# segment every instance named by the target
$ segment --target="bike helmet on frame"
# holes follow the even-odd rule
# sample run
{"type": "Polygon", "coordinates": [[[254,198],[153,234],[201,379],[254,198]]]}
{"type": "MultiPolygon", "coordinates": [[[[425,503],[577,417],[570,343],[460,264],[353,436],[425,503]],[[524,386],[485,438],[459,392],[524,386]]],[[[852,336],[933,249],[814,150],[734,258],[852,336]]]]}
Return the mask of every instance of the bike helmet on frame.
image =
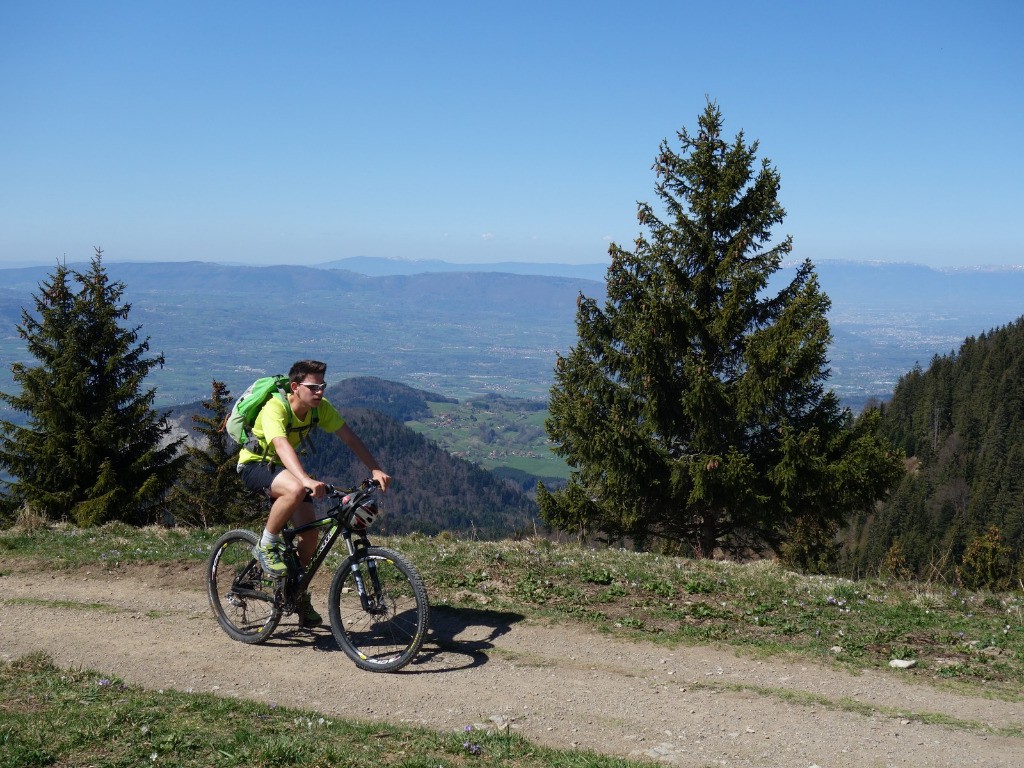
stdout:
{"type": "Polygon", "coordinates": [[[349,515],[348,527],[354,530],[364,530],[370,527],[379,511],[376,503],[371,500],[367,500],[352,509],[349,515]]]}

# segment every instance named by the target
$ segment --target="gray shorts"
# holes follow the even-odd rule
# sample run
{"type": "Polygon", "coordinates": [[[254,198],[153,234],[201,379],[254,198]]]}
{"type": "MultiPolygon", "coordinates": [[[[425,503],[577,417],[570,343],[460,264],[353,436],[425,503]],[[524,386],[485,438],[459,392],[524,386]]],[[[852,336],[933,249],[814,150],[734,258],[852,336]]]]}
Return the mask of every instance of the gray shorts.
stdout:
{"type": "MultiPolygon", "coordinates": [[[[237,472],[244,486],[250,490],[270,497],[269,491],[272,484],[277,475],[286,470],[284,466],[273,462],[255,461],[237,465],[237,472]]],[[[306,501],[310,501],[313,497],[307,491],[306,501]]]]}
{"type": "Polygon", "coordinates": [[[237,471],[244,486],[251,491],[267,494],[275,477],[286,469],[281,465],[270,462],[255,461],[238,464],[237,471]]]}

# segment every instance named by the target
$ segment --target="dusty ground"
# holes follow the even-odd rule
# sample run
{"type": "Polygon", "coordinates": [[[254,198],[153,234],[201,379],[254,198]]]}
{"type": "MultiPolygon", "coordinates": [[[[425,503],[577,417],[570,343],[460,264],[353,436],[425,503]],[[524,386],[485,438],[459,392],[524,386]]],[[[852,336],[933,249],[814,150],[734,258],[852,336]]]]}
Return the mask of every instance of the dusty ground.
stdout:
{"type": "Polygon", "coordinates": [[[406,723],[460,731],[467,725],[514,730],[539,743],[557,747],[582,747],[608,754],[647,758],[678,766],[747,766],[796,768],[854,766],[1024,766],[1024,737],[997,736],[985,729],[1024,728],[1024,705],[952,694],[902,679],[889,669],[850,674],[814,665],[752,659],[705,647],[674,649],[613,640],[576,628],[535,625],[518,616],[480,609],[434,611],[431,634],[418,661],[399,674],[383,675],[358,671],[335,646],[329,630],[301,631],[288,619],[264,647],[234,643],[220,630],[207,605],[201,565],[169,565],[112,574],[95,569],[68,573],[23,572],[0,576],[0,658],[13,659],[33,651],[47,651],[59,665],[92,668],[144,687],[204,691],[312,709],[333,716],[406,723]],[[972,728],[927,724],[920,719],[932,714],[977,724],[972,728]]]}

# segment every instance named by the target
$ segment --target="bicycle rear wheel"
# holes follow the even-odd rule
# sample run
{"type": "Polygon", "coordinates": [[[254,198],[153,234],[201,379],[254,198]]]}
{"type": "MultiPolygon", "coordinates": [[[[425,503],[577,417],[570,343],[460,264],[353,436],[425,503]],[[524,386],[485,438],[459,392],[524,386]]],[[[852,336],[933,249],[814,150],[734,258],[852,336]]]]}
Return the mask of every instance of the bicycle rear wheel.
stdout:
{"type": "Polygon", "coordinates": [[[252,554],[252,549],[258,542],[258,536],[249,530],[232,530],[221,536],[213,546],[208,562],[207,572],[209,601],[219,624],[230,637],[241,642],[252,644],[265,642],[276,627],[282,615],[275,601],[273,580],[266,576],[252,554]]]}
{"type": "Polygon", "coordinates": [[[387,548],[369,547],[365,551],[346,559],[335,572],[331,584],[328,601],[331,627],[335,638],[342,650],[362,669],[372,671],[395,671],[409,663],[421,647],[427,630],[429,607],[425,588],[418,572],[403,556],[387,548]]]}

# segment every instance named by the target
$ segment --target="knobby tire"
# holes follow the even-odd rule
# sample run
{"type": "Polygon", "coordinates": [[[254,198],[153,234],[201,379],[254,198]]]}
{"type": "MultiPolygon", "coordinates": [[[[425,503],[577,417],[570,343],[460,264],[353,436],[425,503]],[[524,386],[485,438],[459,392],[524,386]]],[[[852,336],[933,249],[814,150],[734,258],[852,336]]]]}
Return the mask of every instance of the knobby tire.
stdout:
{"type": "Polygon", "coordinates": [[[211,606],[219,624],[230,637],[243,643],[256,644],[267,641],[280,620],[281,612],[275,601],[273,580],[268,578],[252,555],[252,549],[260,539],[251,530],[231,530],[221,536],[213,546],[207,565],[208,594],[211,606]]]}
{"type": "Polygon", "coordinates": [[[359,668],[370,671],[385,672],[396,671],[412,661],[422,645],[428,625],[429,606],[423,581],[416,569],[399,553],[383,547],[370,547],[353,557],[349,557],[338,567],[332,579],[328,601],[331,628],[337,643],[359,668]],[[361,576],[367,595],[368,605],[362,605],[356,584],[353,563],[361,576]],[[373,565],[378,573],[376,581],[371,577],[373,565]]]}

